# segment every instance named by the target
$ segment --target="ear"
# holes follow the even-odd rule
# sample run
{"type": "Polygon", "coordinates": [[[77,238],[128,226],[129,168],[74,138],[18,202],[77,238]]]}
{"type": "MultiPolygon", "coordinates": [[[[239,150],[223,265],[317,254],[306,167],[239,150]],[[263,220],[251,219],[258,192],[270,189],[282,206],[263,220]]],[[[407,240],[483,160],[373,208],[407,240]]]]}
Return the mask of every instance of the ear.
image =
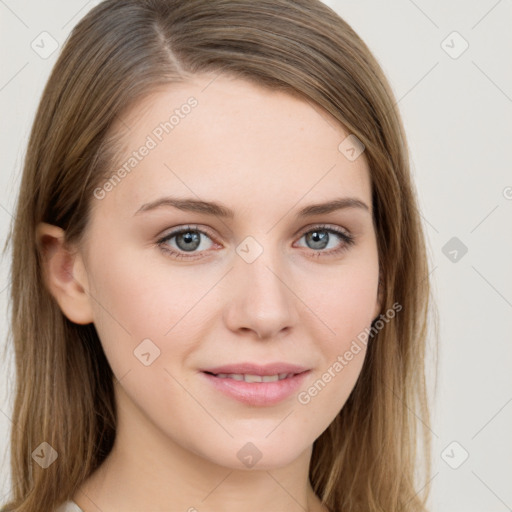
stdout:
{"type": "Polygon", "coordinates": [[[87,274],[81,256],[77,251],[73,251],[65,242],[65,233],[61,228],[45,223],[40,223],[36,229],[36,241],[41,257],[45,282],[48,289],[58,303],[64,315],[71,321],[78,324],[90,324],[93,320],[93,316],[88,289],[87,274]]]}

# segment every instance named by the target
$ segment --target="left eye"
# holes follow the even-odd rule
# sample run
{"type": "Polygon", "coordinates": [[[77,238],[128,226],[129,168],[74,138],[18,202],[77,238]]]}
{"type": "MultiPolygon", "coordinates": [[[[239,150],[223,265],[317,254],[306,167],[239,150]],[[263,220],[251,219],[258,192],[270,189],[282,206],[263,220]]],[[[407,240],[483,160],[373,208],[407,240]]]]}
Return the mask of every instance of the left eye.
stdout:
{"type": "MultiPolygon", "coordinates": [[[[157,245],[163,250],[177,258],[193,258],[197,255],[189,253],[200,253],[210,248],[213,244],[211,236],[207,233],[195,227],[189,226],[170,233],[164,237],[157,241],[157,245]],[[201,247],[202,243],[201,237],[206,237],[211,243],[206,247],[201,247]]],[[[348,249],[354,242],[353,236],[345,232],[331,227],[321,226],[317,226],[303,233],[300,239],[305,238],[307,244],[313,245],[309,247],[313,252],[313,255],[318,256],[337,254],[348,249]],[[332,235],[342,243],[338,242],[338,248],[327,248],[332,239],[332,235]]]]}
{"type": "Polygon", "coordinates": [[[353,236],[340,230],[323,226],[318,226],[318,227],[311,229],[303,234],[301,238],[305,237],[307,241],[313,245],[312,248],[318,256],[323,253],[330,254],[337,254],[345,250],[350,246],[354,244],[354,240],[353,236]],[[324,251],[331,239],[333,234],[336,238],[342,241],[341,247],[335,247],[328,251],[324,251]]]}

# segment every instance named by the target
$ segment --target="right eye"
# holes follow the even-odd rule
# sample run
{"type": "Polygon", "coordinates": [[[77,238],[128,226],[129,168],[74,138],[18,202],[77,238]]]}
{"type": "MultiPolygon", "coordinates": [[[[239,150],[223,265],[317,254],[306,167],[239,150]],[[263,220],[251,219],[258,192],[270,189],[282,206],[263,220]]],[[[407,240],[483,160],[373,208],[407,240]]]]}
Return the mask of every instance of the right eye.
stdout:
{"type": "Polygon", "coordinates": [[[211,246],[204,248],[201,239],[205,237],[211,240],[210,234],[193,226],[188,226],[171,232],[158,240],[157,245],[164,251],[179,259],[188,258],[197,258],[196,254],[204,251],[211,247],[211,246]],[[203,250],[197,251],[201,246],[203,250]],[[188,253],[193,253],[194,255],[188,253]]]}

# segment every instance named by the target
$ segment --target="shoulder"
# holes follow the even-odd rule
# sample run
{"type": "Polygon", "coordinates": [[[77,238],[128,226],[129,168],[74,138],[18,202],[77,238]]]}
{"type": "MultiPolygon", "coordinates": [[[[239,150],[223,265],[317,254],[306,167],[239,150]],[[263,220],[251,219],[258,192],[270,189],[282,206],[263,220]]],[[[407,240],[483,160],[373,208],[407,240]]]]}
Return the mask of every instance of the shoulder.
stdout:
{"type": "Polygon", "coordinates": [[[55,512],[83,512],[81,508],[75,503],[72,501],[67,501],[55,510],[55,512]]]}

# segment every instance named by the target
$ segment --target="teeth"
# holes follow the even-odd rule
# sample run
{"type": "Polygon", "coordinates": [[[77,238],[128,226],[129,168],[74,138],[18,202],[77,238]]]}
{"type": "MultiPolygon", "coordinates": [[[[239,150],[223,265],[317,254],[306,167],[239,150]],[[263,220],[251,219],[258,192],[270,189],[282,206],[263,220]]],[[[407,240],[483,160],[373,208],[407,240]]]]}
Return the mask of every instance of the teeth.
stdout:
{"type": "Polygon", "coordinates": [[[259,382],[263,382],[263,377],[261,376],[247,374],[245,375],[244,376],[244,381],[250,383],[259,382]]]}
{"type": "Polygon", "coordinates": [[[262,382],[275,382],[286,378],[295,375],[292,373],[282,373],[273,375],[263,376],[254,375],[248,374],[230,374],[220,373],[216,375],[219,378],[230,378],[234,380],[240,381],[244,381],[249,383],[262,382]]]}

